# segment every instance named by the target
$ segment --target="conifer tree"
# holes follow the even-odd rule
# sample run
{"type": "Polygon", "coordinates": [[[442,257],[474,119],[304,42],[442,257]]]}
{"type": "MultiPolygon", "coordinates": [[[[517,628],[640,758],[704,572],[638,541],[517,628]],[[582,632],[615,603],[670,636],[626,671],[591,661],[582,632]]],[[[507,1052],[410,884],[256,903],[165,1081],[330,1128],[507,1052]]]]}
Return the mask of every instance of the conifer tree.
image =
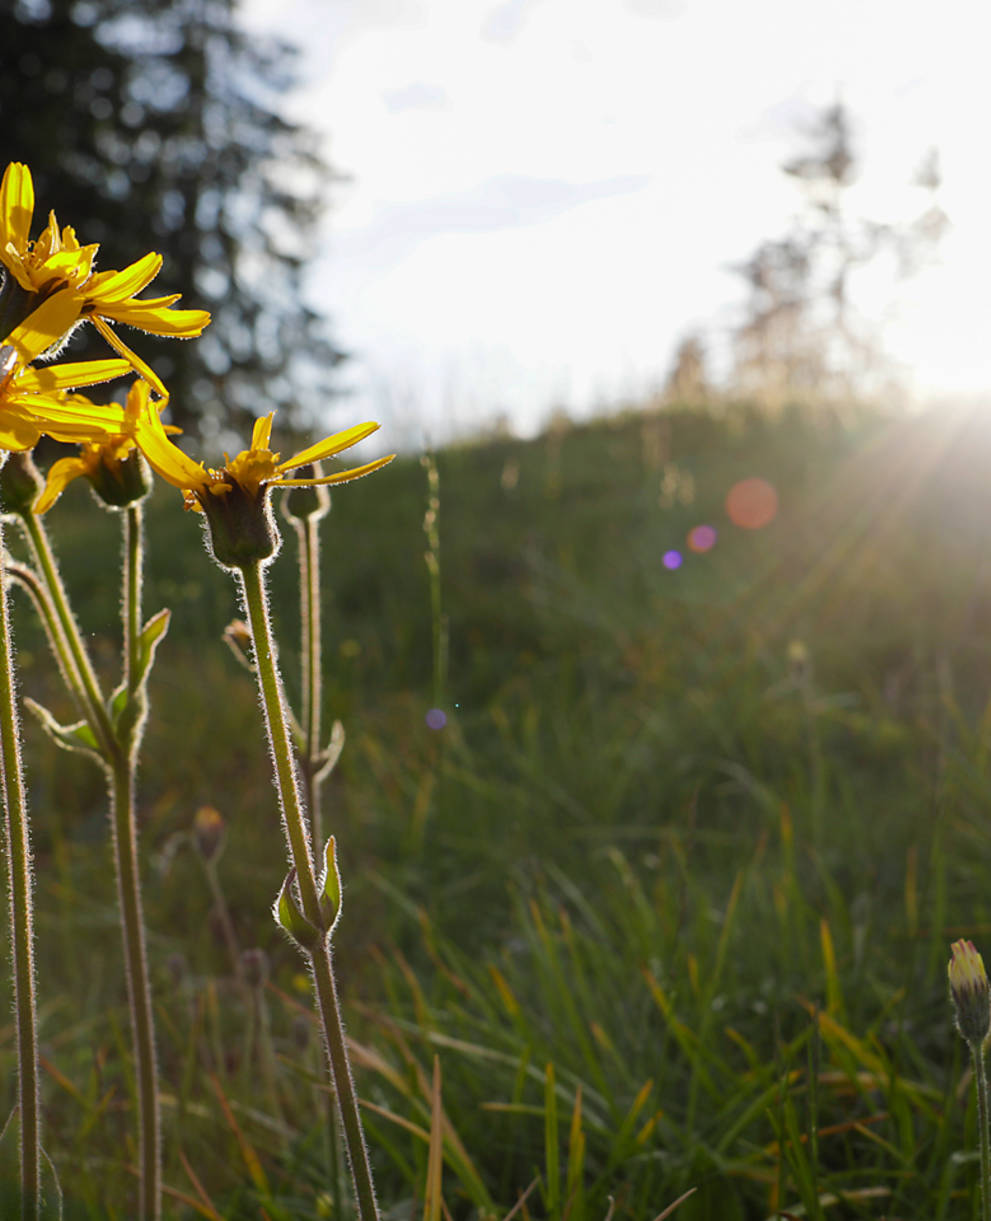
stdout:
{"type": "Polygon", "coordinates": [[[142,339],[141,351],[171,389],[171,418],[184,429],[210,436],[277,407],[284,426],[303,423],[327,401],[332,367],[341,359],[322,318],[302,297],[305,267],[312,256],[330,170],[321,157],[315,133],[280,113],[281,100],[293,84],[292,49],[245,34],[238,26],[236,0],[148,0],[139,7],[127,0],[13,0],[4,19],[0,102],[0,168],[11,160],[25,161],[32,169],[40,208],[71,216],[81,241],[101,243],[99,267],[124,266],[148,249],[149,238],[165,258],[161,290],[183,293],[183,305],[209,309],[215,319],[201,339],[190,345],[142,339]]]}

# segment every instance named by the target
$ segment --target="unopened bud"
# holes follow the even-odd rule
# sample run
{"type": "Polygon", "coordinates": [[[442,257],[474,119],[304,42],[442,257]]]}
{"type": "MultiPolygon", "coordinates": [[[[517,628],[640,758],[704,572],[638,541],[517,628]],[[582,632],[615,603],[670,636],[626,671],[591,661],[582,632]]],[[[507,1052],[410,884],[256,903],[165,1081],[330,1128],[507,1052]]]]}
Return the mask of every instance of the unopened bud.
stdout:
{"type": "MultiPolygon", "coordinates": [[[[329,512],[331,505],[330,493],[326,485],[312,485],[314,486],[293,487],[287,490],[282,502],[283,515],[294,525],[306,518],[320,519],[329,512]]],[[[322,474],[319,462],[301,467],[293,473],[293,478],[319,478],[322,474]]]]}
{"type": "Polygon", "coordinates": [[[234,619],[224,628],[223,639],[240,663],[250,670],[254,671],[252,635],[246,622],[240,619],[234,619]]]}
{"type": "Polygon", "coordinates": [[[194,842],[199,853],[206,862],[219,857],[224,845],[225,831],[225,821],[220,812],[211,806],[202,806],[196,812],[194,817],[193,832],[194,842]]]}
{"type": "Polygon", "coordinates": [[[951,945],[952,956],[948,966],[948,978],[957,1027],[964,1040],[972,1047],[981,1047],[991,1029],[991,989],[982,956],[969,940],[959,940],[951,945]]]}
{"type": "Polygon", "coordinates": [[[86,473],[87,478],[98,498],[111,508],[121,508],[139,501],[149,493],[151,486],[149,470],[141,452],[134,448],[124,458],[96,461],[86,473]]]}
{"type": "Polygon", "coordinates": [[[269,965],[267,953],[262,948],[252,948],[244,951],[241,956],[241,962],[246,982],[253,988],[259,989],[265,986],[269,973],[269,965]]]}
{"type": "Polygon", "coordinates": [[[281,536],[275,523],[269,500],[268,489],[264,485],[255,491],[243,487],[231,478],[229,489],[218,494],[206,493],[198,498],[208,522],[210,550],[217,563],[229,570],[239,570],[257,562],[270,560],[277,554],[281,544],[281,536]]]}
{"type": "Polygon", "coordinates": [[[24,517],[29,515],[44,486],[44,480],[28,451],[17,451],[8,454],[0,472],[0,509],[3,513],[24,517]]]}

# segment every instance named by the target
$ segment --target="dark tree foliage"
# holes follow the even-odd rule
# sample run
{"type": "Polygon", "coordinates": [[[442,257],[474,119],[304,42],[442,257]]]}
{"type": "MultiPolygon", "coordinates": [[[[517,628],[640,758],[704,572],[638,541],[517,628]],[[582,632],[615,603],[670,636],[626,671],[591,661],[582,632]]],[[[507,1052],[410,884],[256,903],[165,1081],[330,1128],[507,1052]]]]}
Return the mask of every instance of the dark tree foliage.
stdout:
{"type": "MultiPolygon", "coordinates": [[[[52,207],[62,224],[73,224],[81,241],[101,243],[98,270],[124,266],[154,248],[165,256],[165,267],[147,295],[182,292],[181,306],[210,309],[214,320],[201,339],[185,342],[132,334],[126,337],[157,370],[170,390],[172,420],[187,430],[214,437],[276,407],[284,412],[280,424],[305,424],[329,394],[328,373],[342,356],[329,338],[323,318],[303,303],[301,285],[306,259],[311,255],[330,171],[319,155],[315,134],[279,114],[278,101],[293,84],[291,48],[247,36],[236,25],[235,0],[32,0],[0,0],[0,170],[13,159],[31,166],[37,196],[36,232],[52,207]]],[[[91,338],[74,340],[73,355],[82,355],[91,338]]]]}

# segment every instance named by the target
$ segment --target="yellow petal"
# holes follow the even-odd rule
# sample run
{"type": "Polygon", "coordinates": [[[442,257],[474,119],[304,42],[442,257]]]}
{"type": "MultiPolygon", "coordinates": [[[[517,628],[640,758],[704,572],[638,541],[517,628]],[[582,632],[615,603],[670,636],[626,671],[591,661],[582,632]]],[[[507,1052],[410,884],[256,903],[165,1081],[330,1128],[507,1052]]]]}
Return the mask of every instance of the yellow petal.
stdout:
{"type": "Polygon", "coordinates": [[[160,270],[163,262],[162,255],[152,252],[121,271],[101,273],[89,287],[88,297],[92,301],[102,304],[116,304],[124,301],[147,286],[160,270]]]}
{"type": "Polygon", "coordinates": [[[0,450],[22,450],[32,448],[39,439],[42,429],[30,414],[20,409],[17,404],[5,402],[0,414],[0,450]]]}
{"type": "Polygon", "coordinates": [[[92,315],[90,320],[111,347],[127,360],[131,367],[163,397],[167,399],[169,395],[164,385],[154,370],[124,343],[112,328],[97,315],[92,315]]]}
{"type": "Polygon", "coordinates": [[[17,350],[20,363],[28,364],[67,335],[78,319],[83,299],[71,291],[64,290],[55,293],[33,312],[12,332],[2,342],[13,347],[17,350]]]}
{"type": "Polygon", "coordinates": [[[24,164],[13,162],[7,166],[0,188],[0,251],[10,242],[18,251],[24,251],[29,240],[34,204],[33,182],[29,168],[24,164]]]}
{"type": "Polygon", "coordinates": [[[91,274],[93,261],[99,248],[96,243],[74,251],[62,251],[53,254],[45,260],[40,271],[35,274],[38,280],[55,277],[75,285],[83,284],[91,274]]]}
{"type": "Polygon", "coordinates": [[[181,489],[195,489],[207,487],[209,481],[202,463],[197,463],[169,441],[155,405],[149,404],[138,421],[135,431],[135,441],[154,470],[168,482],[181,489]]]}
{"type": "Polygon", "coordinates": [[[73,443],[92,441],[102,442],[121,433],[123,425],[123,413],[118,403],[105,406],[94,404],[84,397],[59,393],[50,395],[40,394],[23,395],[16,393],[5,399],[0,421],[6,421],[9,413],[30,421],[37,431],[47,433],[58,440],[73,443]]]}
{"type": "Polygon", "coordinates": [[[86,464],[79,458],[68,457],[56,461],[50,468],[43,493],[33,507],[33,512],[38,515],[44,514],[52,507],[69,483],[86,473],[86,464]]]}
{"type": "Polygon", "coordinates": [[[115,359],[92,360],[24,369],[15,377],[18,392],[45,393],[98,384],[126,375],[131,369],[129,362],[115,359]]]}
{"type": "Polygon", "coordinates": [[[265,416],[257,418],[253,427],[251,450],[269,450],[274,411],[265,416]]]}
{"type": "MultiPolygon", "coordinates": [[[[178,338],[191,338],[199,336],[212,319],[209,312],[201,310],[177,310],[138,300],[128,300],[118,304],[106,306],[99,302],[95,307],[102,316],[134,327],[147,333],[178,338]]],[[[172,298],[177,301],[179,295],[172,298]]]]}
{"type": "Polygon", "coordinates": [[[374,422],[368,422],[353,427],[323,440],[309,447],[278,466],[278,472],[290,471],[302,466],[334,455],[354,445],[377,430],[381,426],[374,422]]]}
{"type": "Polygon", "coordinates": [[[276,486],[287,487],[326,485],[348,482],[357,479],[385,466],[395,458],[396,454],[391,454],[358,467],[334,474],[318,478],[304,479],[290,479],[282,478],[272,481],[276,486]]]}

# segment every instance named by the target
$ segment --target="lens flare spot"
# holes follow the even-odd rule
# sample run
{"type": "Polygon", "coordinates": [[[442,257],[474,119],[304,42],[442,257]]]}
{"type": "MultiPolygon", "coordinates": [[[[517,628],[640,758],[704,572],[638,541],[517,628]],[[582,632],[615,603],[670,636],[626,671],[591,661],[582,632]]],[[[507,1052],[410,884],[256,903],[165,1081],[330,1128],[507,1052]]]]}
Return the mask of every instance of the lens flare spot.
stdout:
{"type": "Polygon", "coordinates": [[[428,728],[437,731],[443,729],[447,722],[447,717],[444,711],[439,708],[432,708],[426,713],[425,722],[428,728]]]}
{"type": "Polygon", "coordinates": [[[704,553],[710,550],[715,544],[717,537],[717,532],[715,528],[709,525],[704,524],[695,527],[688,533],[688,546],[691,551],[698,553],[704,553]]]}
{"type": "Polygon", "coordinates": [[[777,516],[778,506],[778,496],[774,487],[763,478],[751,477],[738,482],[732,486],[727,495],[725,505],[727,514],[734,525],[746,529],[757,530],[767,525],[777,516]]]}
{"type": "Polygon", "coordinates": [[[680,568],[683,562],[683,558],[680,552],[672,549],[665,552],[662,558],[663,566],[667,569],[672,571],[680,568]]]}

